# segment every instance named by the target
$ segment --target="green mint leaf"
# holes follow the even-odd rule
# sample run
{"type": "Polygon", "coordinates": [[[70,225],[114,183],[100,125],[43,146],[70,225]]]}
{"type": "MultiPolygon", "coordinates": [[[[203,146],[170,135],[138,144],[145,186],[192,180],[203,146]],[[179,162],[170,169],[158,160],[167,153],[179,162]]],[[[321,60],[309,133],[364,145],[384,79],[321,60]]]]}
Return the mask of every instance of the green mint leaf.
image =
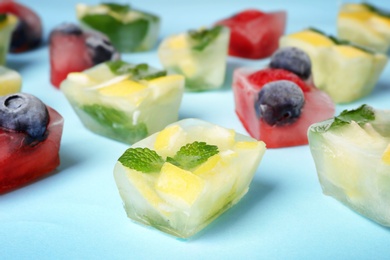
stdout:
{"type": "Polygon", "coordinates": [[[307,29],[317,33],[318,33],[330,39],[334,44],[339,45],[345,45],[353,47],[358,49],[364,52],[371,54],[375,54],[375,51],[372,50],[368,48],[358,45],[347,40],[343,40],[331,35],[328,35],[322,31],[316,28],[310,27],[307,29]]]}
{"type": "Polygon", "coordinates": [[[369,122],[375,120],[375,114],[373,108],[369,106],[364,104],[359,107],[359,108],[351,110],[345,110],[341,112],[339,116],[335,117],[334,120],[330,126],[330,128],[335,128],[340,127],[344,125],[349,124],[353,121],[354,121],[360,125],[364,125],[364,124],[369,122]]]}
{"type": "Polygon", "coordinates": [[[129,4],[123,4],[125,5],[114,3],[102,3],[102,5],[107,7],[112,11],[119,14],[123,15],[129,12],[131,9],[129,4]]]}
{"type": "Polygon", "coordinates": [[[96,104],[91,105],[87,105],[81,106],[81,110],[91,117],[94,120],[104,128],[106,129],[105,134],[111,138],[124,142],[131,144],[136,142],[144,138],[148,135],[148,131],[145,123],[140,122],[136,125],[133,125],[131,121],[129,121],[125,113],[116,109],[96,104]]]}
{"type": "Polygon", "coordinates": [[[2,22],[6,20],[7,18],[7,14],[5,13],[1,13],[0,16],[0,22],[2,22]]]}
{"type": "Polygon", "coordinates": [[[223,27],[221,26],[216,26],[210,29],[191,30],[188,32],[190,37],[195,43],[192,49],[199,51],[203,51],[207,46],[217,38],[221,31],[223,27]]]}
{"type": "Polygon", "coordinates": [[[366,2],[365,2],[361,4],[371,11],[381,16],[388,18],[390,18],[390,12],[387,11],[377,7],[373,5],[366,2]]]}
{"type": "Polygon", "coordinates": [[[159,172],[164,162],[163,158],[154,151],[147,148],[128,148],[125,152],[118,160],[120,162],[126,167],[145,173],[159,172]]]}
{"type": "Polygon", "coordinates": [[[198,142],[196,141],[186,145],[180,148],[180,149],[173,158],[167,157],[167,161],[176,165],[183,169],[188,170],[200,165],[201,164],[208,160],[207,159],[216,154],[218,154],[218,147],[214,145],[210,145],[204,142],[198,142]]]}
{"type": "Polygon", "coordinates": [[[167,71],[154,71],[154,72],[150,70],[148,65],[143,63],[144,64],[133,65],[135,64],[130,64],[120,60],[115,60],[117,61],[112,61],[106,62],[106,64],[114,74],[120,75],[127,74],[131,74],[133,80],[150,80],[155,78],[162,77],[167,75],[167,71]]]}
{"type": "Polygon", "coordinates": [[[110,40],[116,49],[120,52],[131,52],[136,51],[144,40],[147,34],[150,22],[146,19],[140,18],[130,22],[124,23],[111,16],[108,14],[88,14],[81,18],[81,21],[93,29],[101,32],[107,36],[110,40]]]}

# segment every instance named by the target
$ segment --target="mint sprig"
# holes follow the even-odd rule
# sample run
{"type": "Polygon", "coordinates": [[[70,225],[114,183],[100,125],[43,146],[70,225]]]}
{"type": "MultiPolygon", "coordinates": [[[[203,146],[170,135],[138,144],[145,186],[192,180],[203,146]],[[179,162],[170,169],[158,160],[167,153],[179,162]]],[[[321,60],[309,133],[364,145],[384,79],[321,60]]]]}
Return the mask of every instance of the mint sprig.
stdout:
{"type": "Polygon", "coordinates": [[[167,71],[152,71],[149,66],[148,64],[144,63],[139,64],[135,65],[136,64],[130,64],[120,60],[116,60],[114,61],[110,61],[106,62],[106,64],[114,74],[120,75],[127,74],[131,74],[133,80],[150,80],[155,78],[162,77],[167,75],[167,71]]]}
{"type": "Polygon", "coordinates": [[[191,39],[195,41],[195,45],[191,48],[198,51],[202,51],[213,41],[217,38],[221,31],[223,27],[221,26],[216,26],[210,29],[191,30],[188,32],[191,39]]]}
{"type": "Polygon", "coordinates": [[[102,3],[102,5],[107,7],[112,11],[121,15],[123,15],[129,12],[131,9],[129,4],[122,4],[107,2],[109,3],[102,3]]]}
{"type": "Polygon", "coordinates": [[[146,173],[159,172],[164,162],[163,158],[154,151],[148,148],[128,148],[125,152],[118,160],[120,162],[126,167],[139,171],[146,173]]]}
{"type": "Polygon", "coordinates": [[[0,22],[2,22],[6,20],[7,18],[7,14],[5,13],[1,13],[0,16],[0,22]]]}
{"type": "Polygon", "coordinates": [[[388,18],[390,18],[390,12],[377,7],[373,5],[366,2],[365,2],[361,4],[371,11],[381,16],[388,18]]]}
{"type": "MultiPolygon", "coordinates": [[[[166,161],[175,165],[185,170],[189,170],[196,167],[205,162],[209,158],[219,152],[218,147],[214,145],[210,145],[204,142],[199,142],[195,141],[195,142],[182,146],[179,150],[174,157],[167,157],[166,161]]],[[[148,148],[128,148],[125,152],[118,160],[120,162],[126,167],[139,171],[146,173],[159,172],[162,166],[165,162],[163,158],[154,151],[148,148]]]]}
{"type": "Polygon", "coordinates": [[[214,145],[209,145],[204,142],[197,142],[197,141],[186,145],[180,148],[180,149],[173,158],[169,157],[168,156],[167,161],[183,169],[188,170],[196,167],[205,162],[209,158],[214,155],[218,153],[218,147],[214,145]]]}
{"type": "Polygon", "coordinates": [[[367,105],[363,104],[359,108],[351,110],[345,110],[341,112],[339,116],[335,117],[333,122],[330,127],[333,128],[339,127],[348,124],[350,124],[353,120],[361,126],[371,121],[375,120],[375,114],[373,108],[367,105]]]}

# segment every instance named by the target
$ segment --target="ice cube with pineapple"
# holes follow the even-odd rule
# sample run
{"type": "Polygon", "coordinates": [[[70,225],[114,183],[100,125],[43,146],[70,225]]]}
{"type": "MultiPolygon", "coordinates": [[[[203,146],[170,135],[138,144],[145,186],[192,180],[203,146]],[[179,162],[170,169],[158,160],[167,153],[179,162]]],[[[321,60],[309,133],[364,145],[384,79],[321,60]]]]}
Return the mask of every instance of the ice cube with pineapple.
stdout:
{"type": "Polygon", "coordinates": [[[132,144],[162,129],[167,125],[178,120],[178,112],[183,93],[184,79],[182,75],[166,75],[165,71],[158,70],[146,64],[132,64],[118,60],[102,63],[82,72],[70,73],[61,84],[60,88],[86,128],[98,134],[126,143],[132,144]]]}
{"type": "Polygon", "coordinates": [[[338,117],[314,124],[308,130],[309,145],[316,167],[319,180],[324,194],[331,196],[338,200],[359,213],[385,226],[390,226],[390,110],[377,110],[365,104],[356,109],[343,111],[338,117]]]}
{"type": "Polygon", "coordinates": [[[368,3],[344,3],[339,10],[337,21],[337,32],[340,39],[348,40],[357,44],[370,48],[379,52],[386,53],[390,47],[390,13],[378,7],[368,3]]]}
{"type": "Polygon", "coordinates": [[[150,226],[174,236],[181,238],[188,238],[196,234],[229,208],[236,204],[248,192],[249,186],[266,149],[263,142],[211,123],[197,119],[184,119],[168,126],[163,130],[150,136],[131,146],[118,160],[114,169],[114,177],[128,217],[137,222],[150,226]]]}
{"type": "Polygon", "coordinates": [[[386,55],[356,45],[350,42],[338,39],[334,36],[330,36],[316,29],[311,28],[283,36],[280,40],[280,47],[291,46],[299,48],[308,54],[312,63],[312,72],[315,85],[320,89],[330,95],[334,102],[339,103],[346,103],[354,101],[370,94],[375,86],[388,60],[386,55]]]}
{"type": "Polygon", "coordinates": [[[21,90],[22,82],[22,80],[21,76],[18,72],[14,70],[0,65],[0,96],[2,96],[18,92],[21,90]]]}
{"type": "Polygon", "coordinates": [[[158,49],[158,53],[160,61],[166,70],[170,73],[177,73],[185,76],[185,89],[191,91],[201,91],[220,88],[223,84],[225,79],[226,65],[226,61],[228,53],[229,35],[229,28],[221,26],[215,26],[211,28],[201,28],[198,30],[191,30],[187,32],[171,36],[163,40],[158,49]]]}

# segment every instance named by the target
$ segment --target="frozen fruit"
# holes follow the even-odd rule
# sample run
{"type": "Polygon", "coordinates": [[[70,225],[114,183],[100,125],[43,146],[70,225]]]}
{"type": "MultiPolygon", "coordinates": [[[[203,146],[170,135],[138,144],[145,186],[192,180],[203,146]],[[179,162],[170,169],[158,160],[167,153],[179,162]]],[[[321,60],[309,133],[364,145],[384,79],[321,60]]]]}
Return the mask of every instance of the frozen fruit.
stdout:
{"type": "Polygon", "coordinates": [[[294,47],[284,47],[286,48],[281,48],[274,53],[271,58],[269,66],[270,68],[283,69],[290,71],[297,75],[304,80],[308,79],[311,75],[311,61],[309,56],[303,51],[298,48],[294,47]]]}
{"type": "Polygon", "coordinates": [[[0,66],[0,96],[2,96],[21,91],[22,79],[20,75],[17,71],[16,71],[3,66],[0,66]]]}
{"type": "Polygon", "coordinates": [[[11,39],[11,36],[13,31],[16,27],[18,21],[17,17],[11,14],[6,14],[0,13],[0,65],[4,65],[6,62],[6,56],[8,52],[11,39]]]}
{"type": "Polygon", "coordinates": [[[64,23],[53,29],[50,35],[50,65],[51,83],[58,88],[60,84],[70,72],[79,72],[94,66],[95,65],[106,61],[119,59],[120,55],[111,44],[107,38],[99,33],[84,31],[77,25],[69,23],[64,23]]]}
{"type": "Polygon", "coordinates": [[[302,31],[283,36],[280,40],[281,47],[291,46],[299,48],[308,54],[311,60],[312,66],[312,73],[315,86],[330,95],[334,102],[339,103],[345,103],[354,101],[363,97],[371,93],[377,81],[387,62],[387,57],[381,53],[377,53],[353,44],[346,41],[342,41],[332,36],[329,36],[318,30],[314,29],[306,29],[302,31]]]}
{"type": "Polygon", "coordinates": [[[4,0],[0,2],[0,13],[6,13],[15,15],[18,19],[17,26],[13,31],[12,36],[10,47],[10,51],[16,53],[22,52],[33,49],[39,46],[42,40],[42,36],[43,32],[42,25],[40,18],[35,12],[28,7],[16,2],[12,0],[4,0]]]}
{"type": "Polygon", "coordinates": [[[310,149],[315,163],[319,180],[324,194],[331,196],[363,215],[385,226],[390,226],[390,213],[389,209],[390,203],[390,148],[390,110],[377,110],[365,104],[356,109],[343,111],[340,115],[328,120],[314,124],[310,127],[308,133],[310,149]]]}
{"type": "Polygon", "coordinates": [[[38,99],[30,94],[22,93],[7,95],[0,98],[0,194],[10,191],[43,177],[53,171],[60,164],[59,155],[59,151],[63,125],[63,118],[53,109],[45,105],[38,99]]]}
{"type": "Polygon", "coordinates": [[[245,58],[254,59],[265,58],[271,56],[274,51],[279,47],[279,39],[284,33],[286,21],[286,12],[282,11],[268,13],[253,9],[249,9],[236,14],[226,19],[217,22],[217,24],[226,26],[230,28],[230,32],[229,55],[245,58]]]}
{"type": "Polygon", "coordinates": [[[158,53],[160,61],[168,72],[173,73],[177,73],[185,76],[186,84],[186,90],[195,91],[199,91],[219,88],[223,85],[225,77],[227,53],[229,37],[229,31],[226,27],[216,26],[209,29],[203,28],[196,30],[192,30],[186,33],[171,36],[163,40],[158,49],[158,53]]]}
{"type": "Polygon", "coordinates": [[[180,238],[187,238],[194,235],[235,204],[248,192],[249,185],[256,171],[266,149],[264,143],[237,133],[233,130],[224,128],[198,119],[185,119],[168,126],[163,130],[135,144],[125,151],[116,164],[114,170],[114,177],[128,217],[134,220],[180,238]]]}
{"type": "Polygon", "coordinates": [[[379,52],[385,53],[389,50],[390,44],[390,13],[383,10],[371,4],[365,3],[346,3],[341,6],[338,14],[337,25],[338,37],[375,50],[379,52]]]}
{"type": "Polygon", "coordinates": [[[277,81],[273,81],[262,86],[255,103],[255,108],[258,118],[262,118],[267,124],[279,126],[293,123],[300,117],[301,111],[304,104],[304,95],[299,86],[292,82],[287,80],[279,80],[277,81]]]}
{"type": "Polygon", "coordinates": [[[118,51],[123,52],[135,52],[148,50],[154,47],[158,39],[158,36],[160,24],[160,19],[158,16],[142,11],[134,9],[127,4],[109,3],[102,3],[97,5],[77,4],[76,9],[77,17],[82,24],[87,27],[98,31],[106,35],[118,51]]]}
{"type": "Polygon", "coordinates": [[[233,88],[235,103],[235,110],[241,122],[249,134],[256,139],[264,141],[269,148],[275,148],[308,144],[307,135],[307,129],[313,123],[318,122],[333,116],[335,108],[333,103],[329,96],[315,87],[311,82],[307,82],[303,80],[297,75],[287,70],[281,69],[274,69],[269,67],[259,70],[248,68],[239,68],[234,71],[233,80],[233,88]]]}
{"type": "Polygon", "coordinates": [[[61,84],[61,89],[85,126],[93,132],[119,141],[131,144],[145,137],[162,129],[168,124],[176,121],[184,87],[184,77],[179,75],[166,75],[166,71],[159,71],[145,64],[131,64],[119,60],[102,63],[80,73],[70,73],[67,78],[61,84]]]}

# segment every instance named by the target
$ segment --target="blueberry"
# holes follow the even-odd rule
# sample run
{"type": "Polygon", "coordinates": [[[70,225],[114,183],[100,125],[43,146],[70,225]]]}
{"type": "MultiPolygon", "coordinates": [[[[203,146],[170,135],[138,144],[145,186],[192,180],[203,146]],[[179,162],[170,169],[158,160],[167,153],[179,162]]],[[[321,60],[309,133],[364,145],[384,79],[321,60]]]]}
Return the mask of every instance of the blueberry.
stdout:
{"type": "Polygon", "coordinates": [[[71,35],[79,36],[83,34],[83,32],[79,26],[72,23],[64,23],[54,28],[53,32],[59,32],[64,34],[71,35]]]}
{"type": "Polygon", "coordinates": [[[48,111],[44,103],[37,98],[29,94],[23,93],[19,93],[1,97],[0,98],[0,127],[10,130],[27,133],[32,141],[36,140],[41,141],[46,138],[46,130],[49,120],[48,111]]]}
{"type": "Polygon", "coordinates": [[[311,61],[309,56],[303,51],[295,47],[285,47],[280,49],[273,54],[271,58],[270,64],[270,68],[275,68],[284,69],[293,72],[301,78],[305,80],[309,78],[311,74],[311,61]]]}
{"type": "Polygon", "coordinates": [[[279,126],[290,124],[296,121],[299,117],[301,113],[301,110],[304,104],[304,95],[301,89],[293,82],[285,80],[278,80],[265,84],[260,91],[255,104],[255,108],[258,118],[262,118],[267,124],[279,126]]]}
{"type": "Polygon", "coordinates": [[[106,61],[118,59],[119,58],[119,54],[109,40],[97,34],[94,34],[89,36],[86,40],[86,44],[87,46],[93,62],[95,65],[106,61]]]}
{"type": "Polygon", "coordinates": [[[16,27],[12,34],[12,36],[10,46],[10,51],[13,52],[22,52],[22,51],[31,49],[36,48],[40,44],[42,39],[40,34],[37,35],[32,29],[27,22],[20,20],[19,19],[16,27]]]}

